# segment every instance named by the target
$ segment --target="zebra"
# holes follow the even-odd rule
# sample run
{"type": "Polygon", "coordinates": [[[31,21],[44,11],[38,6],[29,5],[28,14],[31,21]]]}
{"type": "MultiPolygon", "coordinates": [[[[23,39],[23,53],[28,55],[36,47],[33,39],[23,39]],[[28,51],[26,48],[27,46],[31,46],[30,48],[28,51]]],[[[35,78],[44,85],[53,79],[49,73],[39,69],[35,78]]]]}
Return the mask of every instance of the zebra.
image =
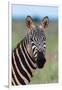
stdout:
{"type": "Polygon", "coordinates": [[[45,55],[46,49],[46,40],[45,31],[48,26],[49,21],[48,16],[45,16],[39,26],[35,26],[33,23],[33,20],[31,16],[27,16],[26,20],[26,24],[28,31],[26,35],[20,42],[12,52],[12,65],[11,69],[12,75],[11,83],[13,86],[16,85],[26,85],[30,83],[31,79],[31,77],[33,76],[33,72],[37,69],[35,68],[43,68],[46,61],[45,55]]]}

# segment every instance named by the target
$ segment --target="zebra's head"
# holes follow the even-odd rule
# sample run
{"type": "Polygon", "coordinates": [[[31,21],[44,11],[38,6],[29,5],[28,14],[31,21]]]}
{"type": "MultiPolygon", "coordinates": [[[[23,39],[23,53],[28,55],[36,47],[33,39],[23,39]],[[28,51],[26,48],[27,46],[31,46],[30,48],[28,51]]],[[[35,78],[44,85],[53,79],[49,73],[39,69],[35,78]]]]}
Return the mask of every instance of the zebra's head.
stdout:
{"type": "Polygon", "coordinates": [[[28,29],[28,35],[30,43],[32,47],[33,56],[37,63],[38,68],[42,68],[43,67],[46,60],[45,57],[46,41],[45,32],[45,31],[48,26],[49,20],[47,16],[45,17],[44,17],[39,26],[35,26],[33,23],[32,17],[31,16],[27,16],[26,21],[26,25],[28,29]]]}

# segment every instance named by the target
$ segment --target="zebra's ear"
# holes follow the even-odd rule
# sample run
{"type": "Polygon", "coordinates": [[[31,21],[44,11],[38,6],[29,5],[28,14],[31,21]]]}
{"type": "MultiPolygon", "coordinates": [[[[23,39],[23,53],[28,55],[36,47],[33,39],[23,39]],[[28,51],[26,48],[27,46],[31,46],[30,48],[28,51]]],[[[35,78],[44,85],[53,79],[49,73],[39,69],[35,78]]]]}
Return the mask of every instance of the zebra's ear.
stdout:
{"type": "Polygon", "coordinates": [[[42,19],[41,24],[41,25],[43,28],[47,28],[49,23],[49,19],[48,16],[46,16],[42,19]]]}
{"type": "Polygon", "coordinates": [[[31,29],[32,28],[34,27],[33,21],[31,16],[27,16],[26,19],[26,24],[27,28],[31,29]]]}

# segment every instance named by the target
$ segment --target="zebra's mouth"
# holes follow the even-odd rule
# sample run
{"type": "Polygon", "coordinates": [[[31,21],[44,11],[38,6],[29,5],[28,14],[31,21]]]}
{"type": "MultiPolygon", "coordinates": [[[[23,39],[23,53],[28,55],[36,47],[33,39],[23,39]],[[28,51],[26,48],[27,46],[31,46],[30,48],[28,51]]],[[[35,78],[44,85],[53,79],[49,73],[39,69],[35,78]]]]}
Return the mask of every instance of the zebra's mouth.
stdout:
{"type": "Polygon", "coordinates": [[[38,52],[37,61],[37,67],[39,68],[43,68],[46,61],[45,57],[43,53],[44,52],[38,52]]]}

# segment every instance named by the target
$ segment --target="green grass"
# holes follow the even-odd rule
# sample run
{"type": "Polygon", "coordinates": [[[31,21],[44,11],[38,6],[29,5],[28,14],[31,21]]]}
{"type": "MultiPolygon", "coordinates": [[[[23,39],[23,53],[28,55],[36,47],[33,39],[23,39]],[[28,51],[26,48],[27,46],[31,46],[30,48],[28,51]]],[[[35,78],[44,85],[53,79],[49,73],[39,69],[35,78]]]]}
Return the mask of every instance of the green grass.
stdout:
{"type": "MultiPolygon", "coordinates": [[[[58,23],[56,22],[50,22],[49,25],[47,32],[46,30],[47,44],[46,56],[46,60],[47,60],[45,65],[43,69],[37,69],[33,74],[34,77],[32,77],[30,84],[34,84],[49,83],[54,83],[58,82],[58,23]]],[[[25,35],[26,34],[26,30],[25,23],[23,22],[18,21],[20,22],[14,22],[13,20],[12,27],[12,48],[13,50],[14,46],[15,48],[18,43],[19,42],[20,42],[25,35]]]]}
{"type": "Polygon", "coordinates": [[[35,84],[48,83],[53,83],[58,82],[58,78],[57,80],[58,76],[57,71],[58,73],[57,69],[58,71],[57,62],[54,63],[47,63],[50,65],[45,65],[45,67],[44,68],[39,70],[39,69],[35,71],[34,76],[32,79],[30,84],[35,84]],[[52,65],[53,65],[53,66],[52,67],[52,65]]]}

